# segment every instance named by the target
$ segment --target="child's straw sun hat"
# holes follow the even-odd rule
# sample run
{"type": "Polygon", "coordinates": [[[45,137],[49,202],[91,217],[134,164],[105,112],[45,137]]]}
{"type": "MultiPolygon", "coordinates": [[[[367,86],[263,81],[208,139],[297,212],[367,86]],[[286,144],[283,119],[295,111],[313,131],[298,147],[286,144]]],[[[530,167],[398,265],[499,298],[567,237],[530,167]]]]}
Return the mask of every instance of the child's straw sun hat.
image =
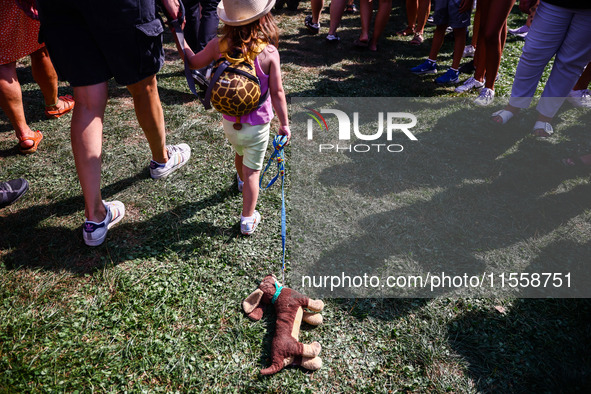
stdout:
{"type": "Polygon", "coordinates": [[[217,13],[219,17],[225,24],[233,26],[239,26],[248,24],[260,18],[269,12],[275,4],[275,0],[221,0],[217,8],[217,13]]]}

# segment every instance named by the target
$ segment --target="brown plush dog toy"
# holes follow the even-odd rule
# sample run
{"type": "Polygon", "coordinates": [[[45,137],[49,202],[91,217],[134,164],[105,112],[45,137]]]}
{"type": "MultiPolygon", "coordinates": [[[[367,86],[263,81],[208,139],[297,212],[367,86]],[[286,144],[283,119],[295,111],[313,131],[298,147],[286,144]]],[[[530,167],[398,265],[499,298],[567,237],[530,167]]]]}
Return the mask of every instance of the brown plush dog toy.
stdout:
{"type": "Polygon", "coordinates": [[[322,324],[322,314],[305,311],[304,307],[315,312],[320,312],[324,307],[324,303],[320,300],[312,300],[298,292],[286,287],[282,287],[273,275],[267,275],[256,290],[243,301],[243,309],[250,318],[256,321],[262,319],[264,306],[270,304],[274,305],[277,317],[275,334],[272,343],[272,366],[261,370],[261,375],[270,375],[278,372],[286,366],[291,365],[299,365],[310,370],[318,370],[322,365],[322,361],[318,356],[321,350],[321,346],[317,341],[310,344],[302,344],[299,340],[300,327],[302,320],[314,326],[322,324]]]}

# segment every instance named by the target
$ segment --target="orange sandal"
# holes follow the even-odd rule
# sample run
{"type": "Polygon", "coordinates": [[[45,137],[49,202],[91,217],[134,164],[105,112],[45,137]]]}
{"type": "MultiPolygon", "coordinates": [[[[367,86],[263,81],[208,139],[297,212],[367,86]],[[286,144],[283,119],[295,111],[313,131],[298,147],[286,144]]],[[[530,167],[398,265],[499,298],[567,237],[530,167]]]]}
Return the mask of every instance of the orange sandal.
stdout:
{"type": "Polygon", "coordinates": [[[46,117],[52,119],[58,118],[69,112],[74,108],[75,102],[71,95],[67,95],[63,96],[59,96],[58,101],[55,105],[50,106],[46,106],[45,113],[46,117]],[[48,109],[58,106],[60,99],[64,103],[64,107],[60,109],[61,108],[55,109],[48,109]]]}
{"type": "Polygon", "coordinates": [[[39,144],[43,138],[43,134],[39,131],[35,131],[34,133],[34,137],[30,137],[19,139],[19,145],[18,147],[21,154],[31,154],[36,152],[39,144]],[[29,147],[23,147],[22,144],[25,141],[33,141],[33,145],[29,147]]]}

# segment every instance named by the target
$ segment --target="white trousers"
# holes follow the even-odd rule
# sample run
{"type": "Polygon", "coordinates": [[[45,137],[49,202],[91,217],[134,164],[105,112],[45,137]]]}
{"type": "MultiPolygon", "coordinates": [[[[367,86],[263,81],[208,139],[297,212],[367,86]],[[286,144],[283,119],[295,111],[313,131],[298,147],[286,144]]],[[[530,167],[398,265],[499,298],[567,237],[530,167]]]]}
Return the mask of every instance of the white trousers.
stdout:
{"type": "Polygon", "coordinates": [[[509,103],[514,107],[523,108],[528,108],[546,65],[555,56],[553,67],[537,107],[538,112],[544,116],[553,117],[557,112],[568,94],[572,89],[586,66],[591,60],[591,9],[579,10],[565,8],[546,3],[542,0],[537,10],[530,30],[526,38],[522,54],[518,63],[509,103]]]}

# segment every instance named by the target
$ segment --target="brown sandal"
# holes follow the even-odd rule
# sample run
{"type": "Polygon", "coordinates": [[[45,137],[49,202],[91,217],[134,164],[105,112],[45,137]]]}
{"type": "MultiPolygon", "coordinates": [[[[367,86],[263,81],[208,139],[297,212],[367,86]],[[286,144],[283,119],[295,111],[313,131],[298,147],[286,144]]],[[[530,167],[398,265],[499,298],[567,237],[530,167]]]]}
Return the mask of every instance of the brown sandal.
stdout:
{"type": "Polygon", "coordinates": [[[35,131],[34,133],[34,137],[19,138],[19,143],[18,148],[21,154],[31,154],[36,152],[39,144],[43,138],[43,134],[39,131],[35,131]],[[33,145],[29,147],[25,147],[21,144],[26,141],[33,141],[33,145]]]}
{"type": "Polygon", "coordinates": [[[55,105],[50,106],[46,106],[45,112],[46,118],[53,119],[58,118],[64,115],[69,112],[74,108],[75,102],[71,95],[66,95],[64,96],[59,96],[58,101],[55,105]],[[65,106],[61,108],[53,109],[49,109],[57,106],[61,100],[65,106]]]}
{"type": "Polygon", "coordinates": [[[416,33],[413,38],[409,43],[412,45],[417,45],[415,46],[421,45],[424,41],[423,35],[419,33],[416,33]]]}

